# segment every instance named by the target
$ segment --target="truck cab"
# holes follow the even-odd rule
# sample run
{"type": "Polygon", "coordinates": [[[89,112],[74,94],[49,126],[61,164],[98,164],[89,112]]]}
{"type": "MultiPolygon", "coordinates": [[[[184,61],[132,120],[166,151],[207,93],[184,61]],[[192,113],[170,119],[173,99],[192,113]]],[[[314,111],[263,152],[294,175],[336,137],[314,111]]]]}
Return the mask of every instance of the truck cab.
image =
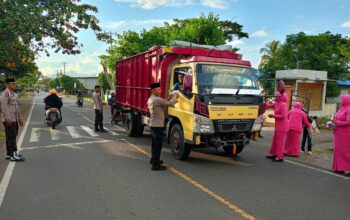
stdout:
{"type": "Polygon", "coordinates": [[[173,67],[171,78],[169,82],[169,87],[172,88],[179,83],[179,75],[183,75],[182,87],[176,91],[171,91],[179,94],[179,101],[175,106],[168,109],[169,119],[166,128],[168,140],[173,153],[180,159],[187,158],[191,148],[196,147],[206,147],[211,146],[223,148],[227,154],[236,155],[242,151],[245,145],[249,143],[249,136],[255,121],[259,114],[259,106],[263,104],[263,100],[260,96],[260,89],[255,74],[255,70],[248,66],[236,65],[223,63],[218,59],[212,59],[211,62],[204,62],[199,58],[195,59],[190,59],[182,60],[180,64],[173,67]]]}

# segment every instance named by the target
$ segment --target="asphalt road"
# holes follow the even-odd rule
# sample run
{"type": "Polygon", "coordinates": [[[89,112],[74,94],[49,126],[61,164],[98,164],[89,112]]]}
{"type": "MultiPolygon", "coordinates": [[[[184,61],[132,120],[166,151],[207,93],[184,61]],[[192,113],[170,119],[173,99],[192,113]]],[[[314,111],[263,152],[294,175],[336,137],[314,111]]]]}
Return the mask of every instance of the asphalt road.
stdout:
{"type": "Polygon", "coordinates": [[[47,94],[41,93],[36,96],[33,111],[23,140],[21,152],[28,160],[10,167],[4,177],[9,181],[7,187],[6,180],[2,180],[0,186],[0,220],[93,219],[286,219],[350,219],[350,178],[336,175],[289,162],[274,163],[264,158],[269,140],[265,140],[259,143],[253,142],[236,160],[225,156],[223,152],[210,149],[192,152],[190,160],[183,162],[173,158],[169,149],[165,147],[162,156],[169,168],[164,172],[155,172],[150,170],[149,160],[150,142],[149,132],[139,138],[129,138],[124,135],[121,128],[111,127],[109,123],[109,113],[106,108],[105,115],[106,128],[111,132],[104,134],[95,134],[92,130],[93,112],[90,105],[86,104],[83,108],[78,108],[72,100],[64,97],[63,122],[54,132],[44,125],[43,97],[47,94]]]}

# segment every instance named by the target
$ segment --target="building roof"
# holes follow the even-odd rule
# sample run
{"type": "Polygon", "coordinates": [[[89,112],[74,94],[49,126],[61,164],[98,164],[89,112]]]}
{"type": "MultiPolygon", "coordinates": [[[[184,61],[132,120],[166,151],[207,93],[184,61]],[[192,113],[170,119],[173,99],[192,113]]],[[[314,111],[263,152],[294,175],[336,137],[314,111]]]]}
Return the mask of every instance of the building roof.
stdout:
{"type": "Polygon", "coordinates": [[[345,81],[337,80],[336,83],[338,86],[350,86],[350,80],[345,81]]]}
{"type": "Polygon", "coordinates": [[[293,69],[289,70],[282,70],[276,71],[276,79],[285,79],[300,80],[304,80],[323,81],[327,81],[327,71],[308,70],[300,69],[293,69]]]}

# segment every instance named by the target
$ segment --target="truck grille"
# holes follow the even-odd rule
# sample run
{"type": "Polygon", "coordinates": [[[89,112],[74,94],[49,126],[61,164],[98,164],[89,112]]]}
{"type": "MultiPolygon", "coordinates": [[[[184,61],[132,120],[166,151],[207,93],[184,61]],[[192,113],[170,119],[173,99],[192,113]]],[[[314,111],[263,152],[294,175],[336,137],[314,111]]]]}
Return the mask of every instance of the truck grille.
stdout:
{"type": "Polygon", "coordinates": [[[250,131],[253,125],[254,121],[255,120],[215,120],[214,123],[215,129],[217,132],[221,132],[225,133],[230,132],[243,132],[250,131]]]}

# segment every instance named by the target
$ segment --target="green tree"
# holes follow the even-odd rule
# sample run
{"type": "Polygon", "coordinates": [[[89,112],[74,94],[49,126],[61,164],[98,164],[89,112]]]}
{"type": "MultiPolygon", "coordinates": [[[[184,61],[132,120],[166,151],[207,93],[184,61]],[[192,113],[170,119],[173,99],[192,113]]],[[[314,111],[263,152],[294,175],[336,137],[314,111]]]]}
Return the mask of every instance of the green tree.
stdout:
{"type": "Polygon", "coordinates": [[[23,89],[27,89],[31,88],[32,89],[37,87],[39,78],[39,72],[37,69],[27,74],[19,79],[18,82],[19,87],[23,89]]]}
{"type": "Polygon", "coordinates": [[[116,34],[115,46],[110,47],[107,51],[107,55],[100,56],[101,64],[109,68],[110,72],[115,72],[115,64],[116,60],[122,59],[145,51],[149,48],[156,45],[167,45],[172,41],[177,40],[181,40],[199,44],[221,45],[236,38],[240,39],[249,37],[247,33],[243,31],[243,26],[235,22],[224,20],[220,20],[219,16],[215,16],[212,12],[207,15],[201,14],[200,18],[193,18],[181,20],[179,19],[174,19],[174,23],[172,24],[165,22],[163,27],[154,27],[149,30],[143,30],[139,33],[132,31],[127,31],[122,34],[116,34]]]}
{"type": "Polygon", "coordinates": [[[109,90],[111,89],[106,76],[104,73],[99,73],[98,78],[98,84],[103,90],[104,91],[109,90]]]}
{"type": "Polygon", "coordinates": [[[66,54],[79,54],[81,46],[76,35],[80,29],[91,29],[96,33],[97,39],[102,40],[108,39],[107,35],[102,32],[98,24],[98,19],[93,15],[98,11],[95,6],[84,4],[77,0],[44,1],[42,0],[13,0],[9,1],[0,1],[0,70],[17,75],[25,74],[31,71],[34,67],[35,56],[38,52],[42,51],[49,55],[49,49],[66,54]]]}
{"type": "MultiPolygon", "coordinates": [[[[269,59],[264,58],[264,53],[260,64],[259,69],[263,76],[263,83],[270,93],[272,92],[272,82],[267,79],[275,79],[275,73],[277,70],[301,68],[302,69],[319,70],[328,71],[328,78],[336,80],[343,79],[349,74],[347,69],[349,62],[349,58],[344,55],[344,50],[348,45],[348,40],[339,34],[332,34],[329,32],[322,33],[317,35],[307,35],[302,32],[296,34],[288,35],[285,42],[277,49],[275,55],[267,58],[269,59]]],[[[328,83],[327,90],[327,97],[333,97],[339,95],[339,88],[331,83],[328,83]]]]}
{"type": "Polygon", "coordinates": [[[51,80],[50,80],[48,84],[50,89],[60,87],[60,82],[58,78],[56,78],[51,80]]]}

